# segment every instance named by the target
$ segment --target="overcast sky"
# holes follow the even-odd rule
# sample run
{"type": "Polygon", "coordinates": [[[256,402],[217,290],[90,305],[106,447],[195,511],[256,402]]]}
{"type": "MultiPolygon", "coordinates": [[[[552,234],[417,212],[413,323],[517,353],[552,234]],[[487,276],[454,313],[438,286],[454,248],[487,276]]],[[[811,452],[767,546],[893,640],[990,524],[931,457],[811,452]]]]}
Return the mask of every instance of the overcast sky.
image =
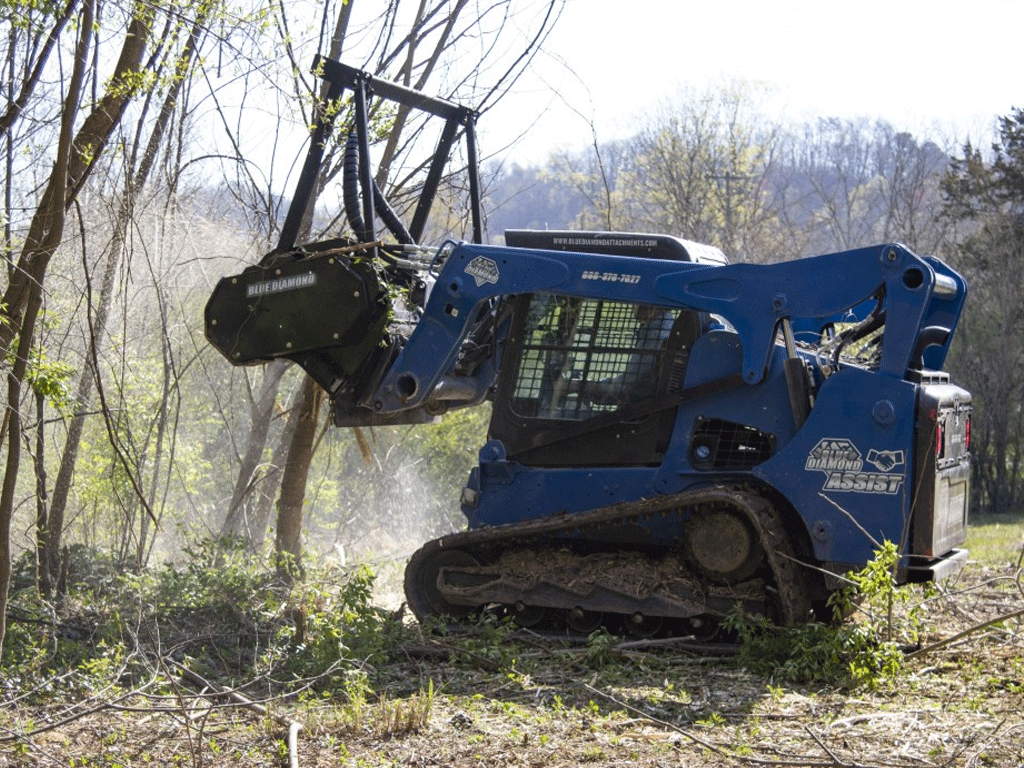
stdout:
{"type": "Polygon", "coordinates": [[[734,77],[766,85],[772,95],[768,106],[777,116],[796,122],[823,116],[876,116],[915,134],[977,136],[988,130],[996,117],[1024,104],[1024,64],[1019,43],[1024,26],[1024,0],[930,0],[862,0],[852,3],[794,0],[706,0],[700,2],[661,0],[568,0],[566,9],[531,72],[504,105],[481,118],[485,152],[526,124],[532,127],[515,152],[517,159],[542,161],[549,150],[562,145],[576,147],[589,141],[588,121],[593,119],[600,141],[628,134],[649,105],[687,85],[700,91],[734,77]]]}

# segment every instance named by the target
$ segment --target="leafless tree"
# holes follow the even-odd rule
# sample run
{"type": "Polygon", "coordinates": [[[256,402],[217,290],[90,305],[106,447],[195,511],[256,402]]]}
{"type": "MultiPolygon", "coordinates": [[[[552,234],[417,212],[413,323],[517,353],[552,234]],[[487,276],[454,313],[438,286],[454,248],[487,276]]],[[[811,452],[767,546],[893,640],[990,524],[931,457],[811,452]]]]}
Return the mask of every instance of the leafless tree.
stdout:
{"type": "Polygon", "coordinates": [[[940,216],[941,196],[938,186],[948,155],[932,141],[919,141],[909,133],[898,131],[887,123],[830,118],[790,134],[778,168],[779,178],[784,179],[785,197],[781,211],[789,230],[797,236],[796,247],[806,253],[849,249],[877,242],[900,241],[927,254],[936,251],[949,229],[940,216]]]}
{"type": "Polygon", "coordinates": [[[601,146],[594,142],[594,151],[582,161],[559,161],[556,172],[563,183],[570,183],[586,199],[591,210],[584,214],[584,222],[591,219],[600,227],[665,233],[719,246],[732,258],[763,261],[778,260],[781,251],[771,178],[780,129],[757,115],[757,92],[740,82],[699,93],[684,89],[652,111],[636,136],[624,142],[601,146]]]}
{"type": "MultiPolygon", "coordinates": [[[[127,150],[123,161],[124,184],[113,218],[113,235],[108,246],[96,303],[89,325],[90,353],[78,379],[75,396],[75,410],[68,424],[68,431],[53,491],[52,501],[40,544],[40,585],[44,594],[49,594],[51,584],[58,574],[66,507],[85,421],[90,410],[94,382],[102,373],[98,358],[98,350],[106,333],[118,269],[135,220],[137,201],[144,192],[172,124],[184,88],[190,76],[212,6],[202,3],[197,9],[180,52],[163,58],[153,65],[157,77],[165,76],[169,84],[161,100],[156,103],[159,93],[153,89],[147,93],[135,124],[135,141],[125,144],[127,150]],[[149,135],[144,144],[140,141],[148,129],[149,135]],[[156,108],[156,119],[149,114],[156,108]]],[[[164,39],[173,36],[178,20],[168,16],[165,20],[164,39]]],[[[147,537],[141,534],[135,557],[141,563],[147,537]]],[[[140,524],[144,529],[153,513],[147,504],[147,511],[140,524]]]]}

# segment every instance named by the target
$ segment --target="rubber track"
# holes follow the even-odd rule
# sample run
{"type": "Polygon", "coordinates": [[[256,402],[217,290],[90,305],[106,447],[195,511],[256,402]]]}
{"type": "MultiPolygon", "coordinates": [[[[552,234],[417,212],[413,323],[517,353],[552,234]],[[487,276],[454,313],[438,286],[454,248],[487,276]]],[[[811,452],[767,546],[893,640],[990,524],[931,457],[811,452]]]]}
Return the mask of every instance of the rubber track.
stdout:
{"type": "Polygon", "coordinates": [[[779,596],[773,601],[780,613],[772,619],[789,627],[810,620],[811,602],[802,566],[797,561],[782,519],[769,500],[757,492],[732,486],[717,485],[686,491],[678,494],[622,503],[580,512],[559,514],[516,523],[481,528],[453,534],[428,542],[412,555],[405,571],[405,592],[410,607],[420,620],[433,614],[418,593],[416,573],[433,555],[443,550],[462,550],[471,554],[480,549],[550,544],[551,539],[560,534],[581,534],[586,528],[647,518],[676,509],[715,503],[727,503],[744,512],[760,536],[769,566],[774,576],[779,596]]]}

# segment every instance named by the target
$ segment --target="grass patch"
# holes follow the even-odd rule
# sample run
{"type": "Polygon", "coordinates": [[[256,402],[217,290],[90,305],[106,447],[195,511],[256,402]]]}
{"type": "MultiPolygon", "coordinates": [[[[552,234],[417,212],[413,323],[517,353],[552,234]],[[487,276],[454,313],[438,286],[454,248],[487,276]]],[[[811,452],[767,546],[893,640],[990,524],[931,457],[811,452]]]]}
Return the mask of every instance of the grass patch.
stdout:
{"type": "Polygon", "coordinates": [[[969,523],[966,547],[970,553],[971,559],[980,563],[999,566],[1016,564],[1020,557],[1024,538],[1024,517],[1016,515],[989,515],[972,518],[969,523]]]}

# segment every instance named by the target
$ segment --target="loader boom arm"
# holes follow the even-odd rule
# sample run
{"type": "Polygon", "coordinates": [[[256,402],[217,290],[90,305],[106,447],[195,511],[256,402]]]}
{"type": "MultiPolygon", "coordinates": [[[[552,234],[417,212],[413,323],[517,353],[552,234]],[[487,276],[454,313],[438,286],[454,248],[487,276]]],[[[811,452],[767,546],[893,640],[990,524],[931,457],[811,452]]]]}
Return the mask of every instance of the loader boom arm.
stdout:
{"type": "Polygon", "coordinates": [[[929,365],[940,368],[967,291],[963,278],[937,262],[918,257],[901,245],[884,245],[777,264],[712,266],[684,262],[462,244],[450,247],[423,316],[377,390],[364,397],[363,405],[381,413],[393,413],[422,405],[451,370],[463,342],[479,317],[481,304],[492,298],[539,292],[699,310],[720,315],[737,330],[743,349],[743,379],[749,384],[759,383],[764,377],[781,322],[794,320],[823,324],[831,318],[841,318],[873,296],[884,295],[886,328],[880,372],[901,378],[912,365],[920,368],[922,351],[930,347],[929,365]]]}

